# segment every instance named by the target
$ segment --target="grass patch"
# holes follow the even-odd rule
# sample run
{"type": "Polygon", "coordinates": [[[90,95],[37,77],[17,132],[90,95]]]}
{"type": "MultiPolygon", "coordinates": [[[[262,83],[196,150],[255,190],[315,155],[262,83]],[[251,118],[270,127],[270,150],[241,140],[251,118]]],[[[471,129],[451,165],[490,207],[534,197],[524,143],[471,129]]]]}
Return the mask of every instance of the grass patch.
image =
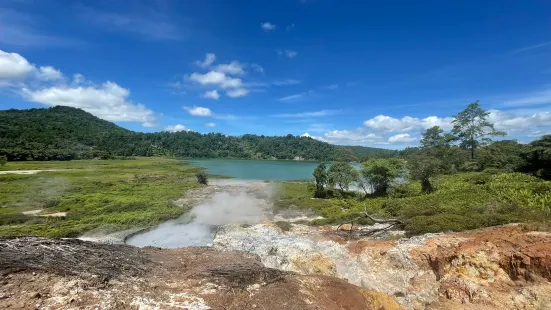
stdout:
{"type": "Polygon", "coordinates": [[[186,191],[200,186],[193,180],[195,175],[201,168],[184,165],[178,160],[155,158],[138,158],[134,160],[98,160],[55,162],[10,162],[10,170],[59,169],[53,172],[43,172],[33,175],[0,175],[0,235],[33,235],[53,237],[75,237],[88,231],[106,226],[111,230],[152,226],[185,213],[187,209],[174,206],[171,201],[185,196],[186,191]],[[68,212],[67,218],[41,218],[21,215],[21,211],[44,208],[44,212],[68,212]]]}
{"type": "MultiPolygon", "coordinates": [[[[527,223],[540,227],[551,227],[551,182],[518,173],[472,172],[442,176],[434,180],[436,190],[430,194],[421,195],[419,184],[410,182],[390,190],[389,197],[372,197],[362,200],[349,195],[328,199],[312,199],[315,190],[310,184],[290,183],[282,183],[276,194],[276,207],[281,208],[293,207],[310,209],[325,218],[312,221],[313,225],[337,224],[356,218],[364,211],[381,218],[399,218],[404,220],[406,224],[405,229],[409,235],[450,231],[460,231],[517,222],[527,223]]],[[[368,219],[356,224],[370,224],[368,219]]]]}

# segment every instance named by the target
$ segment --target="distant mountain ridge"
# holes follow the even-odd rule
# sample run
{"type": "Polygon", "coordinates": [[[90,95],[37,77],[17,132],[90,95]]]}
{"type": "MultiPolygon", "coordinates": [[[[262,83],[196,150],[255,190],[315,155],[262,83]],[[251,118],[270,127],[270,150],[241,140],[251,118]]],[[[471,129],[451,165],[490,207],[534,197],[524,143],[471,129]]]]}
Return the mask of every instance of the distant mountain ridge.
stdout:
{"type": "Polygon", "coordinates": [[[22,110],[13,109],[0,111],[0,155],[6,155],[10,161],[17,160],[61,160],[95,158],[108,158],[116,156],[156,156],[160,155],[182,157],[261,159],[288,159],[331,160],[344,156],[349,160],[359,160],[374,156],[385,157],[396,155],[396,151],[377,148],[356,146],[352,147],[337,146],[310,138],[290,135],[284,136],[263,136],[247,134],[242,136],[228,136],[218,133],[201,134],[196,132],[167,132],[145,133],[131,131],[99,118],[80,109],[61,106],[22,110]]]}

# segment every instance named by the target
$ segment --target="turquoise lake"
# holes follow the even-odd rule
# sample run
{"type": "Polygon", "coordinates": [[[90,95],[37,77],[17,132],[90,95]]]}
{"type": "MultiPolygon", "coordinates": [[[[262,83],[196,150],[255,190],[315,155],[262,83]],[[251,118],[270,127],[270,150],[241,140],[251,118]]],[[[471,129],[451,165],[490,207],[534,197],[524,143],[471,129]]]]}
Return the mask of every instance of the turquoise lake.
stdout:
{"type": "Polygon", "coordinates": [[[200,166],[206,168],[209,174],[223,175],[243,180],[274,180],[281,181],[296,180],[313,179],[312,174],[318,163],[313,161],[269,160],[242,160],[220,159],[193,159],[184,161],[194,166],[200,166]]]}

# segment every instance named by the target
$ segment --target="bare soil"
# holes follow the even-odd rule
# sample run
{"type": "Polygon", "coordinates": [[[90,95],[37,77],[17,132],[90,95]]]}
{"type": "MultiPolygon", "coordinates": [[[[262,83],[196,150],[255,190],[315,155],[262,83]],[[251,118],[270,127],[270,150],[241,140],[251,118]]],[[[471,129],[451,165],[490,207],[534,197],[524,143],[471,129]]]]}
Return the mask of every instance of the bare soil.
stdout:
{"type": "Polygon", "coordinates": [[[33,237],[0,238],[0,309],[7,309],[316,309],[403,309],[388,295],[367,291],[335,278],[320,276],[305,276],[264,267],[256,256],[240,252],[221,252],[205,247],[186,248],[171,250],[152,248],[139,249],[131,246],[101,244],[71,239],[58,240],[33,237]]]}

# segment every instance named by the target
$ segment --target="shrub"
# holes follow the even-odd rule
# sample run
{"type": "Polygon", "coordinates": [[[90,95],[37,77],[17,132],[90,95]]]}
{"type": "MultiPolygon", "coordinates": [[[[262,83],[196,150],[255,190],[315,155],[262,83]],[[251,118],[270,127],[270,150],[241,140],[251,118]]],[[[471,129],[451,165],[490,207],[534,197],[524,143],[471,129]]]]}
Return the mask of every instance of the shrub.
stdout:
{"type": "Polygon", "coordinates": [[[208,177],[206,173],[202,172],[198,172],[196,175],[197,181],[199,184],[208,185],[208,177]]]}
{"type": "Polygon", "coordinates": [[[418,196],[419,195],[421,191],[421,187],[419,183],[415,182],[408,182],[406,183],[398,184],[390,187],[388,190],[388,197],[391,198],[402,198],[418,196]]]}

